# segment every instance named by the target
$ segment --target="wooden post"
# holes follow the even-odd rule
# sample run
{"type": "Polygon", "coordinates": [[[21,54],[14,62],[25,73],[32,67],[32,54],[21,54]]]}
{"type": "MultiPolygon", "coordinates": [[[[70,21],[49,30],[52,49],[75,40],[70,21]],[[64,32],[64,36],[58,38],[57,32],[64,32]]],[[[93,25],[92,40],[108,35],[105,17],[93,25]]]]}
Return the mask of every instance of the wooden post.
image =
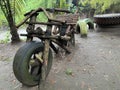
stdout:
{"type": "MultiPolygon", "coordinates": [[[[41,77],[39,85],[39,89],[42,90],[44,90],[45,83],[47,74],[48,72],[47,71],[48,63],[49,55],[50,43],[50,39],[45,39],[44,41],[44,45],[43,58],[43,63],[41,73],[41,77]]],[[[51,26],[47,26],[46,36],[50,36],[51,31],[52,27],[51,26]]]]}
{"type": "Polygon", "coordinates": [[[47,39],[43,42],[45,43],[44,47],[45,45],[43,55],[43,63],[41,71],[41,76],[39,86],[39,90],[43,90],[45,86],[46,77],[47,73],[48,62],[49,50],[49,45],[50,41],[47,39]]]}

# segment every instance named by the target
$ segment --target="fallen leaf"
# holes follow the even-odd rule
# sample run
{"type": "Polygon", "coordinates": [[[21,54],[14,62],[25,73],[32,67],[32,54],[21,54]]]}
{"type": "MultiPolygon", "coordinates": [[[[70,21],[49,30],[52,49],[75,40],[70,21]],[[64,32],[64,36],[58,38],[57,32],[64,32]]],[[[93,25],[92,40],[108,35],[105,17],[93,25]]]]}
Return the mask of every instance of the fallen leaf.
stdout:
{"type": "Polygon", "coordinates": [[[68,69],[64,72],[68,75],[73,75],[73,73],[71,69],[68,69]]]}

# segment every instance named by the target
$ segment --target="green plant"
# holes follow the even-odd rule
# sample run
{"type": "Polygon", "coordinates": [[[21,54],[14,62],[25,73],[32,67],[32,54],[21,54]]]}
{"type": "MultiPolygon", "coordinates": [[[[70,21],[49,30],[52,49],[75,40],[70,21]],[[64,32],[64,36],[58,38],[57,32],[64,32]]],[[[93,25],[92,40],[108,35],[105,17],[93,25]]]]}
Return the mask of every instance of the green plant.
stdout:
{"type": "MultiPolygon", "coordinates": [[[[105,11],[106,10],[111,8],[111,6],[116,6],[119,8],[120,0],[85,0],[83,1],[84,5],[89,4],[92,8],[96,9],[96,13],[104,13],[105,11]]],[[[115,7],[114,8],[115,11],[115,7]]],[[[119,10],[120,9],[118,9],[118,10],[119,10]]]]}
{"type": "Polygon", "coordinates": [[[72,69],[68,68],[70,69],[66,69],[65,73],[67,74],[65,75],[72,75],[73,74],[72,69]]]}
{"type": "Polygon", "coordinates": [[[11,32],[7,31],[4,39],[0,40],[1,45],[2,44],[5,44],[9,42],[10,42],[10,33],[11,32]]]}

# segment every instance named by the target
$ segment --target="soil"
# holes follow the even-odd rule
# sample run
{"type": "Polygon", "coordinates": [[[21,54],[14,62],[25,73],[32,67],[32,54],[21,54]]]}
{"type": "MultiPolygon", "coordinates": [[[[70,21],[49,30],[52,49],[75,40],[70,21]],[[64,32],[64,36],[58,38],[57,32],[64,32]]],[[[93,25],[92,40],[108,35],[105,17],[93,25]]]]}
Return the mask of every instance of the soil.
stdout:
{"type": "MultiPolygon", "coordinates": [[[[80,35],[76,35],[76,46],[70,50],[73,52],[69,55],[62,56],[55,56],[52,68],[46,82],[45,89],[43,90],[120,90],[120,28],[108,28],[110,29],[105,29],[101,32],[90,31],[87,38],[81,38],[80,35]],[[69,71],[70,73],[67,72],[69,71]]],[[[38,88],[36,87],[27,87],[22,85],[15,77],[13,73],[12,66],[14,56],[16,52],[19,48],[20,47],[26,43],[22,42],[14,45],[8,44],[0,44],[0,90],[38,90],[38,88]]]]}

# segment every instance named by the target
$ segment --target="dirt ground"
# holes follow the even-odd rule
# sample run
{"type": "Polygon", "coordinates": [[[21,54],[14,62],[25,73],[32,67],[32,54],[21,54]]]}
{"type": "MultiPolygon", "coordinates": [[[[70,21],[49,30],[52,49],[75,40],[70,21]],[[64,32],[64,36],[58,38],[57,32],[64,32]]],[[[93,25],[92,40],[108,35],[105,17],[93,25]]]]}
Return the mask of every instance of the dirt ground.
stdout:
{"type": "MultiPolygon", "coordinates": [[[[47,79],[46,84],[46,90],[120,90],[120,28],[116,28],[112,29],[108,28],[110,29],[105,29],[101,32],[90,31],[87,38],[80,38],[80,35],[76,35],[76,44],[75,48],[72,48],[72,52],[71,54],[64,57],[60,57],[59,59],[55,57],[51,71],[47,79]],[[66,72],[67,70],[71,70],[72,74],[67,76],[66,72]]],[[[25,44],[25,42],[21,42],[21,43],[15,45],[7,44],[0,44],[0,90],[38,90],[37,87],[31,87],[33,88],[22,86],[22,85],[14,76],[12,68],[13,58],[18,48],[25,44]]]]}

